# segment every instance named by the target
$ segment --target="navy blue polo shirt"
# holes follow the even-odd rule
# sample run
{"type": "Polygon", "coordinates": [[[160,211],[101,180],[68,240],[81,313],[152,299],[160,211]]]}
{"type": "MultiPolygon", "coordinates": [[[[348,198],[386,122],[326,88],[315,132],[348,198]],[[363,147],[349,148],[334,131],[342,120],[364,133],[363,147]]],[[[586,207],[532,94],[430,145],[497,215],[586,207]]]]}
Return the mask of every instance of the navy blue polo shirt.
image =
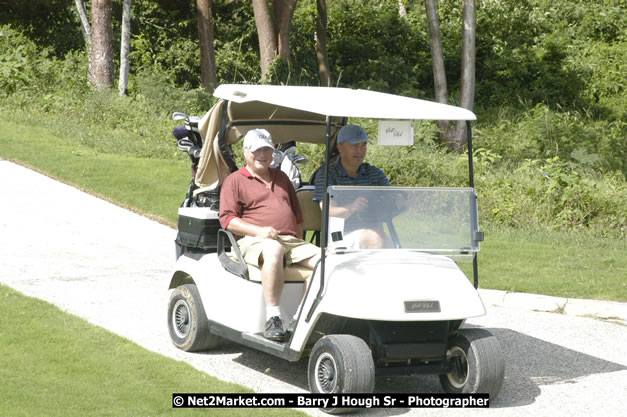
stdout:
{"type": "MultiPolygon", "coordinates": [[[[365,186],[390,186],[389,180],[383,171],[379,168],[367,163],[362,163],[358,170],[358,174],[356,178],[349,176],[344,169],[339,158],[336,162],[332,162],[329,166],[329,178],[328,185],[365,186]]],[[[324,187],[325,165],[324,163],[317,172],[315,180],[315,190],[313,198],[314,201],[323,201],[325,191],[324,187]]]]}

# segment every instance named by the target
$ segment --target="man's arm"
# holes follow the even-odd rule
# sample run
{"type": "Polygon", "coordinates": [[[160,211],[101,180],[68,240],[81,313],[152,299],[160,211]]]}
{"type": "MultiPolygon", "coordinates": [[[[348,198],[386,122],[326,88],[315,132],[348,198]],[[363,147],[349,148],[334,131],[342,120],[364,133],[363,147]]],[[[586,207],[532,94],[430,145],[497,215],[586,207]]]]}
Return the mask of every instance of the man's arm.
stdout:
{"type": "MultiPolygon", "coordinates": [[[[331,204],[329,207],[329,216],[336,217],[347,218],[356,213],[360,212],[364,210],[368,207],[368,200],[364,197],[358,197],[351,203],[345,206],[335,205],[331,204]]],[[[323,201],[319,202],[321,210],[323,210],[323,201]]]]}
{"type": "Polygon", "coordinates": [[[259,226],[246,222],[240,218],[236,217],[231,219],[226,229],[237,235],[242,236],[252,236],[268,238],[273,239],[277,239],[279,234],[277,230],[272,227],[265,227],[259,226]]]}

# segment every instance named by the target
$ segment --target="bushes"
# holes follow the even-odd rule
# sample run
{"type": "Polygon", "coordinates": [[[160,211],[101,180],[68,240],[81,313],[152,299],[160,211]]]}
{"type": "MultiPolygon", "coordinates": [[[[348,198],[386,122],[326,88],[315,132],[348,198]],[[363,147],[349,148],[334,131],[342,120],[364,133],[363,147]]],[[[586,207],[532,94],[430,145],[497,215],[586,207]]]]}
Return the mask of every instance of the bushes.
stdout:
{"type": "Polygon", "coordinates": [[[57,87],[74,88],[77,66],[76,54],[69,54],[67,60],[59,60],[52,55],[49,49],[39,47],[26,36],[9,25],[0,26],[0,50],[4,52],[0,56],[0,94],[8,95],[29,93],[29,94],[55,91],[57,87]]]}
{"type": "Polygon", "coordinates": [[[518,111],[511,109],[501,109],[481,110],[479,120],[484,113],[487,119],[478,130],[476,141],[478,146],[485,147],[498,154],[506,160],[511,162],[523,159],[540,159],[558,156],[564,160],[580,164],[584,167],[598,169],[604,172],[620,171],[624,174],[627,170],[627,150],[625,146],[625,137],[627,137],[627,123],[620,120],[609,122],[593,118],[589,113],[573,110],[557,111],[544,104],[539,104],[525,111],[518,111]]]}
{"type": "Polygon", "coordinates": [[[425,81],[429,86],[431,77],[429,42],[423,29],[407,20],[399,18],[397,1],[366,1],[342,0],[329,3],[328,41],[329,57],[334,81],[339,79],[340,85],[356,88],[362,88],[421,97],[425,95],[425,81]]]}
{"type": "Polygon", "coordinates": [[[597,234],[619,237],[625,237],[627,214],[624,209],[624,203],[627,199],[627,190],[624,180],[620,174],[595,175],[590,172],[582,173],[581,168],[565,162],[558,157],[542,160],[526,160],[509,170],[503,166],[497,167],[486,161],[479,150],[477,158],[477,185],[480,196],[482,218],[489,223],[518,228],[530,228],[545,227],[563,230],[584,229],[597,234]]]}

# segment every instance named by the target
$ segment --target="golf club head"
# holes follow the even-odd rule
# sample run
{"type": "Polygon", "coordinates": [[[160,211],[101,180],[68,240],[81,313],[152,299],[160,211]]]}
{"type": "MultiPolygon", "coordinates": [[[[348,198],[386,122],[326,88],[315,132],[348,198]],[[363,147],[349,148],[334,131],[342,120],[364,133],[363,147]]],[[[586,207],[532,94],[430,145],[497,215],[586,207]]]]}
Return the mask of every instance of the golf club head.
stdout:
{"type": "Polygon", "coordinates": [[[186,120],[190,117],[185,113],[181,112],[174,112],[172,115],[172,119],[175,120],[186,120]]]}

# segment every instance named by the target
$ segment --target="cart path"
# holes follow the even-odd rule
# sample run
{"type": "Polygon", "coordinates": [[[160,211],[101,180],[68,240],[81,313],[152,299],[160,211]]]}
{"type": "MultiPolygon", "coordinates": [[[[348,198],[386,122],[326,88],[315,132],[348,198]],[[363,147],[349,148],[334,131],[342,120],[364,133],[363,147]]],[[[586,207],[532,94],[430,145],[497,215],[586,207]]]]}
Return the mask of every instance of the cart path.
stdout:
{"type": "MultiPolygon", "coordinates": [[[[174,261],[174,230],[13,163],[0,161],[0,282],[28,295],[48,301],[63,310],[129,339],[150,350],[183,361],[223,380],[240,384],[259,392],[307,392],[306,359],[293,364],[232,343],[208,354],[190,354],[176,349],[170,342],[166,325],[167,287],[174,261]]],[[[585,317],[536,311],[516,296],[519,302],[511,308],[499,301],[488,301],[488,315],[467,323],[489,328],[499,339],[506,358],[506,377],[501,395],[491,405],[490,416],[552,415],[559,416],[619,415],[627,407],[627,326],[585,317]]],[[[436,376],[407,378],[376,378],[376,392],[442,392],[436,376]]],[[[375,416],[404,415],[413,416],[485,414],[486,410],[399,409],[369,409],[360,415],[375,416]]],[[[591,302],[594,307],[622,313],[627,304],[591,302]]],[[[317,410],[304,410],[313,415],[326,415],[317,410]]],[[[499,294],[486,292],[487,296],[503,299],[499,294]]],[[[554,299],[541,299],[550,307],[554,299]]]]}

